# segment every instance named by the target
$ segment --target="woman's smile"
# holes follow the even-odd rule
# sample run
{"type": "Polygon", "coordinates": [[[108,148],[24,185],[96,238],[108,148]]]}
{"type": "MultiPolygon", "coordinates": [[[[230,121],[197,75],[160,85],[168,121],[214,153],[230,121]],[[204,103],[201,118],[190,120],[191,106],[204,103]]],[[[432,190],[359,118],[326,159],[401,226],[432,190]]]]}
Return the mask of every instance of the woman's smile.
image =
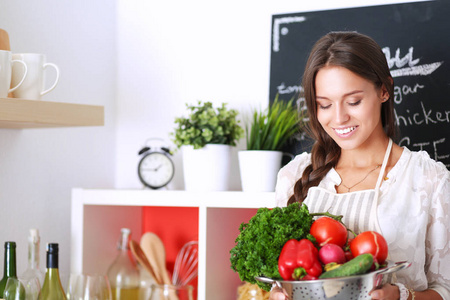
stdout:
{"type": "Polygon", "coordinates": [[[338,128],[334,128],[334,130],[337,134],[339,136],[343,138],[346,137],[350,136],[356,130],[358,126],[350,126],[352,127],[338,128]]]}

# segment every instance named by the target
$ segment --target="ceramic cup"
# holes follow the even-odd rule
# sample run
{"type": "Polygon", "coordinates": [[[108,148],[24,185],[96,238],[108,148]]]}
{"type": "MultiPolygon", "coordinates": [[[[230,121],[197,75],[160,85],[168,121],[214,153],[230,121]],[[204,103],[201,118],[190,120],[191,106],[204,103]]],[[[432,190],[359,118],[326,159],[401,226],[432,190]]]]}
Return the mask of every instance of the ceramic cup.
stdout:
{"type": "Polygon", "coordinates": [[[25,78],[26,78],[28,69],[26,64],[22,61],[13,59],[11,51],[0,50],[0,98],[6,98],[10,92],[17,90],[23,83],[25,78]],[[14,67],[21,71],[21,75],[17,77],[17,81],[13,84],[11,84],[12,72],[13,67],[14,67]]]}
{"type": "MultiPolygon", "coordinates": [[[[40,100],[42,96],[48,93],[54,89],[58,83],[59,79],[59,70],[58,66],[52,63],[47,63],[45,54],[34,53],[21,53],[19,54],[13,54],[13,59],[22,61],[28,66],[28,74],[24,81],[13,93],[14,98],[22,98],[32,100],[40,100]],[[49,88],[45,89],[46,84],[45,79],[46,70],[49,66],[55,70],[55,81],[49,88]]],[[[12,84],[18,82],[23,74],[23,69],[13,66],[12,71],[12,84]]]]}

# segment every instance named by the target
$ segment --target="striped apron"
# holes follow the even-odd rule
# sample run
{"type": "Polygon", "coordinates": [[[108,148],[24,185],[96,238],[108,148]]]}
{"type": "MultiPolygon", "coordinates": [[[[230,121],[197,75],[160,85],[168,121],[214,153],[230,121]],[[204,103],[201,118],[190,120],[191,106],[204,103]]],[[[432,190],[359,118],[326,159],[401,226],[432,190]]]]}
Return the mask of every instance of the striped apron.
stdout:
{"type": "Polygon", "coordinates": [[[382,233],[378,222],[377,211],[379,191],[392,147],[392,140],[390,139],[384,158],[375,188],[376,189],[358,191],[341,194],[327,190],[321,187],[311,187],[304,202],[307,206],[310,212],[314,213],[321,212],[328,212],[335,215],[343,215],[342,222],[345,224],[357,234],[370,230],[376,231],[382,233]]]}

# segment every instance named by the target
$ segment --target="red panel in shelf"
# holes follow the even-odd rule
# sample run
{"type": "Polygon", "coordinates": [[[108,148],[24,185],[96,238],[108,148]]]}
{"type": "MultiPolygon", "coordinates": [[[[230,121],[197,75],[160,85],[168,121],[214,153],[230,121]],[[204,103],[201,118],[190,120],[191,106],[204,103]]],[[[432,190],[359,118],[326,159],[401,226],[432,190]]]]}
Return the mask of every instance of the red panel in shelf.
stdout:
{"type": "MultiPolygon", "coordinates": [[[[167,268],[171,276],[172,275],[175,260],[178,253],[184,244],[193,240],[198,240],[199,224],[198,225],[199,213],[198,208],[194,207],[143,207],[142,214],[142,233],[148,232],[152,232],[159,236],[163,243],[166,249],[166,256],[167,268]]],[[[197,289],[197,279],[196,279],[190,283],[197,289]]]]}

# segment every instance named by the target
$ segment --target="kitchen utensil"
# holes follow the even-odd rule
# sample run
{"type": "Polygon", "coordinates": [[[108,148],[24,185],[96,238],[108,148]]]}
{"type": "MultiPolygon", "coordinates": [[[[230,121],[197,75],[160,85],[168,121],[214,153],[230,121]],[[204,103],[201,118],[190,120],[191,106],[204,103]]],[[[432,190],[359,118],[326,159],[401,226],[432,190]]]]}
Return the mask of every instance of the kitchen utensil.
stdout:
{"type": "Polygon", "coordinates": [[[390,274],[409,267],[412,263],[405,261],[403,262],[389,263],[387,267],[364,275],[352,276],[336,278],[302,281],[291,281],[275,280],[263,277],[256,277],[256,280],[266,283],[274,284],[285,289],[290,300],[300,300],[304,299],[315,300],[332,299],[336,300],[341,299],[351,300],[362,299],[371,299],[369,292],[376,288],[380,287],[385,283],[389,282],[390,278],[390,274]]]}
{"type": "MultiPolygon", "coordinates": [[[[171,285],[170,278],[166,268],[166,254],[164,245],[160,238],[156,234],[151,232],[148,232],[143,234],[141,238],[140,244],[143,251],[147,257],[150,262],[154,261],[157,271],[155,271],[155,275],[160,278],[163,285],[171,285]]],[[[178,300],[178,296],[174,290],[169,289],[168,292],[169,293],[165,299],[174,300],[178,300]]]]}
{"type": "Polygon", "coordinates": [[[146,257],[154,272],[155,276],[156,282],[163,283],[163,281],[161,273],[159,269],[159,265],[157,261],[157,257],[156,257],[152,248],[151,241],[148,241],[151,239],[145,238],[141,238],[140,245],[141,248],[146,257]]]}
{"type": "Polygon", "coordinates": [[[151,232],[146,232],[141,238],[140,244],[143,251],[149,260],[149,262],[154,261],[157,267],[159,273],[159,277],[162,279],[162,283],[171,285],[171,281],[166,268],[166,254],[164,245],[160,238],[156,234],[151,232]]]}
{"type": "Polygon", "coordinates": [[[172,284],[176,286],[183,286],[188,284],[198,273],[198,241],[190,241],[183,246],[177,256],[175,261],[174,270],[172,278],[172,284]]]}
{"type": "Polygon", "coordinates": [[[3,50],[10,51],[10,45],[9,36],[7,32],[5,30],[1,29],[0,30],[0,50],[3,50]]]}
{"type": "Polygon", "coordinates": [[[156,274],[157,270],[154,269],[151,264],[147,258],[147,257],[138,243],[132,240],[130,242],[130,249],[134,256],[137,260],[149,273],[152,276],[153,280],[159,284],[164,284],[160,280],[156,274]]]}

